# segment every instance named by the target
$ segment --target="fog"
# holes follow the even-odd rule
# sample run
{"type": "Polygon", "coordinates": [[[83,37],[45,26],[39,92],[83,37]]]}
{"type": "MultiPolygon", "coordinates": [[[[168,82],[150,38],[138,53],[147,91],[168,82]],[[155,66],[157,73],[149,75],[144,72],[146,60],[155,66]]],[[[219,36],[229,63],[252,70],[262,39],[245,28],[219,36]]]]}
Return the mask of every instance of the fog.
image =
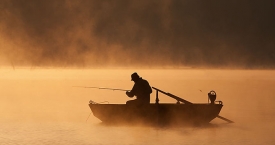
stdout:
{"type": "Polygon", "coordinates": [[[82,0],[78,1],[62,0],[57,1],[53,0],[1,0],[0,5],[0,64],[11,66],[29,66],[88,67],[112,67],[116,66],[125,67],[163,67],[167,66],[178,67],[213,67],[218,68],[222,67],[237,68],[274,68],[275,56],[275,8],[275,2],[271,0],[259,1],[239,1],[235,0],[227,1],[212,0],[208,1],[188,0],[177,0],[167,1],[163,0],[139,1],[129,1],[125,0],[111,1],[82,0]]]}
{"type": "MultiPolygon", "coordinates": [[[[82,69],[32,69],[0,69],[0,100],[0,126],[1,130],[0,135],[0,143],[7,145],[27,144],[38,145],[43,144],[74,145],[85,144],[83,145],[94,144],[137,144],[164,145],[171,144],[175,145],[190,144],[196,144],[200,143],[208,145],[217,144],[221,145],[266,144],[274,144],[274,132],[275,126],[274,119],[275,113],[274,98],[275,74],[274,70],[235,70],[201,69],[139,69],[82,69]],[[151,86],[155,87],[178,96],[193,103],[208,103],[208,93],[211,89],[217,93],[217,99],[223,102],[223,107],[219,115],[227,118],[236,122],[229,124],[218,118],[216,118],[210,122],[209,126],[203,127],[186,126],[182,127],[178,126],[174,128],[166,127],[140,126],[131,125],[129,126],[115,126],[102,125],[101,121],[95,117],[88,105],[90,100],[100,103],[101,102],[107,101],[111,104],[126,104],[126,101],[134,99],[126,96],[125,92],[97,89],[71,87],[74,86],[92,86],[127,89],[131,89],[133,85],[130,76],[133,71],[137,71],[141,77],[147,80],[151,86]]],[[[177,101],[163,94],[159,93],[159,99],[161,104],[166,103],[176,104],[177,101]]],[[[155,104],[156,92],[154,89],[151,98],[151,103],[155,104]]]]}

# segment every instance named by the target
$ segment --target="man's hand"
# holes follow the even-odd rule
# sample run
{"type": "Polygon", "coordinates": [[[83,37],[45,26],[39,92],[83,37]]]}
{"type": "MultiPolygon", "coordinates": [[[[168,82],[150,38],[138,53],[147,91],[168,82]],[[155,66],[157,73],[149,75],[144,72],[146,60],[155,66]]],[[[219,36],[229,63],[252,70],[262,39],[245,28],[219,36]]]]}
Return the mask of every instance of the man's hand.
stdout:
{"type": "Polygon", "coordinates": [[[126,94],[128,97],[132,97],[134,96],[131,96],[130,92],[128,91],[127,90],[126,94]]]}

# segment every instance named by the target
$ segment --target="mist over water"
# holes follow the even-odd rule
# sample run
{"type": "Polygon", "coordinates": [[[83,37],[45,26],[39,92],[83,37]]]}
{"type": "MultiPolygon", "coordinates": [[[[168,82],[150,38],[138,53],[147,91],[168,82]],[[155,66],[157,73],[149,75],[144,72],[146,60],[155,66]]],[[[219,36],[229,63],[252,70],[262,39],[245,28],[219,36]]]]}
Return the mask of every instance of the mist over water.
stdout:
{"type": "MultiPolygon", "coordinates": [[[[145,144],[218,144],[222,145],[235,144],[239,145],[244,144],[273,144],[274,140],[273,136],[275,127],[274,120],[275,112],[274,103],[275,99],[274,94],[275,78],[274,71],[260,70],[218,70],[196,69],[141,69],[137,70],[129,69],[38,69],[2,69],[0,71],[0,93],[0,113],[1,117],[0,122],[0,142],[4,144],[32,144],[36,145],[43,144],[145,144]],[[71,86],[94,86],[127,89],[131,89],[133,84],[130,80],[131,73],[137,71],[141,77],[149,81],[150,85],[171,93],[183,98],[194,103],[207,103],[207,93],[211,90],[217,91],[217,100],[222,100],[224,105],[220,113],[220,115],[234,121],[236,123],[230,124],[218,119],[214,119],[209,126],[198,127],[162,128],[146,126],[108,126],[101,124],[99,120],[92,115],[88,106],[89,100],[100,102],[107,101],[113,104],[123,104],[130,99],[126,97],[125,92],[93,89],[77,88],[71,86]]],[[[172,99],[160,94],[159,98],[161,103],[177,103],[172,99]]],[[[155,103],[155,91],[151,96],[151,103],[155,103]]]]}
{"type": "Polygon", "coordinates": [[[111,66],[160,67],[169,66],[178,67],[253,68],[274,68],[275,56],[275,29],[274,8],[275,4],[273,0],[257,1],[241,1],[237,0],[225,1],[212,0],[208,1],[189,0],[177,1],[153,0],[149,1],[145,0],[135,1],[120,0],[113,2],[108,1],[86,0],[75,1],[69,0],[29,0],[25,1],[17,0],[1,0],[0,5],[0,65],[17,66],[48,66],[69,67],[73,66],[80,67],[106,67],[111,66]]]}

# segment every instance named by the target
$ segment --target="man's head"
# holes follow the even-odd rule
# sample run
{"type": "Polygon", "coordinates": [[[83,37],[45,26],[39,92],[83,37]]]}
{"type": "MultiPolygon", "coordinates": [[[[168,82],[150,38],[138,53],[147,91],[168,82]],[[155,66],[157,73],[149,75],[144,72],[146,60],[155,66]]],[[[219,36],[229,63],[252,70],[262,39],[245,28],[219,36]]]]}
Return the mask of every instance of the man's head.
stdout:
{"type": "Polygon", "coordinates": [[[140,78],[138,74],[136,72],[131,75],[131,80],[135,82],[140,78]]]}

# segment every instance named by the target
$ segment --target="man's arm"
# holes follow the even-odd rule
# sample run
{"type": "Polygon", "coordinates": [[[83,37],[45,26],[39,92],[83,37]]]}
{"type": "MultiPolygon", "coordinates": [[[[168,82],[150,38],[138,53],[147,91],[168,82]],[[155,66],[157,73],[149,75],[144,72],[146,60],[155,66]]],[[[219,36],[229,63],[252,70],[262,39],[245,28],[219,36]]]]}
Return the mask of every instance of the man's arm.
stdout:
{"type": "Polygon", "coordinates": [[[135,95],[136,89],[136,84],[135,84],[130,92],[128,91],[127,90],[126,94],[128,97],[133,97],[135,95]]]}

